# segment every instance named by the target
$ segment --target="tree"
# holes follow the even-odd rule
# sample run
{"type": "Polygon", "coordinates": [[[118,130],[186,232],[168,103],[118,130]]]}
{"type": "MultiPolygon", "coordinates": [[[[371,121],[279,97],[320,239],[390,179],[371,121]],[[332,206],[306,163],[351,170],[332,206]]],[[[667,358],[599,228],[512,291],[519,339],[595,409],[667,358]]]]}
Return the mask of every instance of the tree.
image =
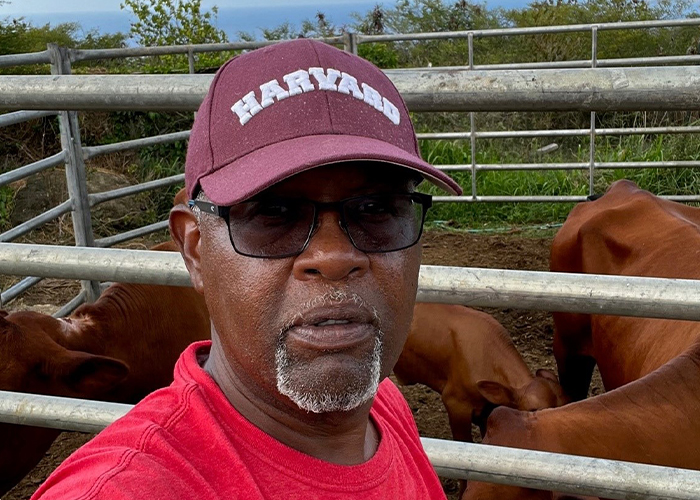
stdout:
{"type": "Polygon", "coordinates": [[[129,9],[136,16],[137,20],[131,23],[130,35],[139,45],[146,46],[178,45],[212,43],[227,43],[226,33],[215,27],[218,9],[215,5],[210,11],[203,11],[201,7],[201,0],[125,0],[120,5],[121,9],[129,9]]]}

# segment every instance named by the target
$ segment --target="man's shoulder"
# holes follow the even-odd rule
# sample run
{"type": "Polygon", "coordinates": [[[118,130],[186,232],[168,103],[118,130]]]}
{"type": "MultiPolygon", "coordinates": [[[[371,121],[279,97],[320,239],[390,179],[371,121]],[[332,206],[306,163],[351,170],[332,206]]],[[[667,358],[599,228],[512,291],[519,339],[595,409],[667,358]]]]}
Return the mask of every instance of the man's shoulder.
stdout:
{"type": "Polygon", "coordinates": [[[176,466],[182,457],[176,445],[178,440],[175,436],[183,426],[188,426],[183,420],[197,418],[192,413],[192,394],[197,391],[196,383],[182,386],[164,388],[148,396],[123,417],[111,425],[74,453],[53,473],[32,498],[45,500],[72,498],[87,499],[120,498],[138,498],[140,495],[126,495],[131,485],[145,485],[147,478],[155,478],[159,489],[165,488],[176,479],[176,466]],[[121,492],[110,491],[118,483],[121,492]]]}

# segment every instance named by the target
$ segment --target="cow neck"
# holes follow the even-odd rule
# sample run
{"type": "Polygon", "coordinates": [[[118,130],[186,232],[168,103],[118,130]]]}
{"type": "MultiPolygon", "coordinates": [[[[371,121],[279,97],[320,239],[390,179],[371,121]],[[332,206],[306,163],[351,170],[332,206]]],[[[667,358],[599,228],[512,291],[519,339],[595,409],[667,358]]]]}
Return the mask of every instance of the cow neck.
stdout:
{"type": "MultiPolygon", "coordinates": [[[[139,302],[147,304],[156,299],[153,295],[149,297],[145,286],[132,284],[126,286],[120,283],[115,283],[106,290],[95,303],[82,305],[70,317],[73,327],[66,347],[74,348],[95,354],[108,354],[119,340],[129,338],[126,334],[134,328],[134,318],[129,316],[129,308],[133,309],[133,304],[139,302]]],[[[144,316],[143,320],[147,321],[151,319],[148,311],[144,311],[144,316]]]]}

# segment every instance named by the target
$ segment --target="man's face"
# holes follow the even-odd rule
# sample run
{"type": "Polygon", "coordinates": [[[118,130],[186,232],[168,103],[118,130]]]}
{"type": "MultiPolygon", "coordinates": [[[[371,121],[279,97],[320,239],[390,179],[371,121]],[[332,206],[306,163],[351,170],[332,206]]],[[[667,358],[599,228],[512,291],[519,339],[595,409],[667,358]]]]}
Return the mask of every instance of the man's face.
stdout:
{"type": "MultiPolygon", "coordinates": [[[[228,229],[223,219],[206,215],[208,219],[201,227],[201,275],[204,292],[214,326],[215,348],[219,348],[232,373],[253,394],[277,405],[291,406],[318,413],[352,410],[373,398],[379,381],[389,374],[401,351],[410,325],[415,298],[421,253],[420,245],[389,253],[364,253],[354,247],[339,224],[339,213],[330,209],[319,212],[316,230],[304,252],[297,256],[277,259],[245,257],[235,252],[229,240],[228,229]]],[[[264,195],[299,198],[322,202],[333,202],[360,195],[393,192],[408,193],[410,184],[403,168],[384,165],[375,166],[348,163],[315,169],[295,176],[267,190],[264,195]]]]}

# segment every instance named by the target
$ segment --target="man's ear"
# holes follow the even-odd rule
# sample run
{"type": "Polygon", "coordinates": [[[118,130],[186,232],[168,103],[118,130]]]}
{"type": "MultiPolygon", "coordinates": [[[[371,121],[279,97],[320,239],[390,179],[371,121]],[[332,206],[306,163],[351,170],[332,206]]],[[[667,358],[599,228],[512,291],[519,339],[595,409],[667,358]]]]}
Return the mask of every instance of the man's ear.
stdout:
{"type": "Polygon", "coordinates": [[[189,272],[192,284],[196,291],[202,294],[203,290],[202,276],[201,272],[200,247],[201,236],[196,217],[190,208],[182,204],[178,204],[171,209],[169,217],[169,228],[171,237],[178,247],[189,272]]]}

